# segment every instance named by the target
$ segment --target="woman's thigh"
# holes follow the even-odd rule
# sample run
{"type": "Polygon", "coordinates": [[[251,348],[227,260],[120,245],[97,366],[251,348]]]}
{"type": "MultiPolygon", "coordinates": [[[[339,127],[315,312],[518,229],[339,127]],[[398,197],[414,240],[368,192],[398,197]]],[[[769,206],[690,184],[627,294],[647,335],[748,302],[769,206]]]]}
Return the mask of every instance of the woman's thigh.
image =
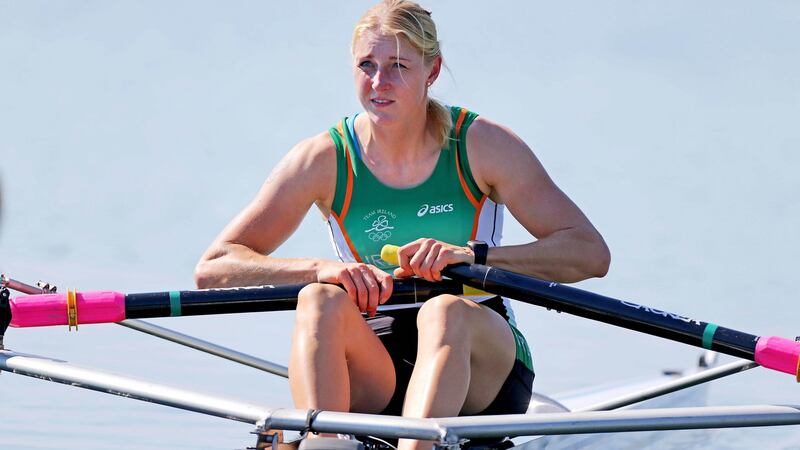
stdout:
{"type": "MultiPolygon", "coordinates": [[[[347,378],[339,381],[340,389],[349,389],[351,411],[364,412],[380,412],[388,403],[394,391],[395,385],[395,370],[391,359],[383,344],[368,325],[361,314],[342,288],[332,285],[314,284],[306,287],[301,293],[297,311],[296,326],[304,328],[301,334],[305,334],[313,347],[326,349],[332,358],[343,358],[347,368],[347,378]]],[[[298,355],[297,361],[310,361],[298,355]]],[[[332,376],[324,373],[317,376],[332,376]]]]}
{"type": "MultiPolygon", "coordinates": [[[[445,298],[438,298],[431,304],[426,304],[420,314],[428,314],[443,322],[441,325],[449,328],[455,325],[458,329],[453,331],[465,344],[469,345],[470,371],[469,386],[461,414],[476,414],[487,408],[496,397],[513,367],[516,356],[516,343],[508,321],[490,308],[467,299],[450,296],[442,296],[445,298]],[[431,309],[438,310],[430,314],[431,309]]],[[[424,345],[425,331],[420,329],[420,348],[424,345]]],[[[436,324],[425,323],[426,328],[436,324]]]]}
{"type": "Polygon", "coordinates": [[[496,397],[511,371],[516,357],[516,342],[508,322],[496,312],[482,305],[474,318],[469,325],[474,332],[471,362],[471,376],[469,388],[462,413],[467,414],[479,413],[488,407],[496,397]]]}
{"type": "Polygon", "coordinates": [[[349,375],[351,398],[351,412],[379,413],[387,406],[394,392],[396,384],[396,378],[394,365],[390,356],[383,344],[360,315],[348,334],[350,338],[346,355],[349,375]]]}

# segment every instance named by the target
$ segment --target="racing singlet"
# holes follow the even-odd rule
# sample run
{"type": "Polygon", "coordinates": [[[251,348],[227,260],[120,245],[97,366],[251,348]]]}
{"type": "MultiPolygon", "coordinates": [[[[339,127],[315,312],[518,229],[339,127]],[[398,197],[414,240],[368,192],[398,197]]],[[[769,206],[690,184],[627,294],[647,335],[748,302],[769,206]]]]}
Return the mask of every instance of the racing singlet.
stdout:
{"type": "MultiPolygon", "coordinates": [[[[386,244],[403,245],[419,238],[431,238],[464,247],[468,240],[481,240],[492,246],[500,246],[502,237],[504,205],[493,202],[479,189],[472,175],[467,156],[466,140],[467,130],[478,114],[459,107],[450,107],[454,125],[447,144],[442,148],[434,170],[427,180],[416,186],[408,188],[396,188],[385,185],[374,176],[362,160],[359,142],[354,129],[355,117],[343,119],[328,131],[336,145],[337,159],[336,187],[331,214],[327,221],[332,242],[338,258],[344,262],[361,262],[374,265],[391,274],[395,266],[380,258],[381,249],[386,244]]],[[[504,313],[510,324],[517,346],[517,358],[532,371],[530,350],[523,336],[516,328],[514,314],[508,299],[503,298],[504,313]]],[[[392,309],[418,307],[422,304],[393,306],[392,309]]],[[[469,297],[476,301],[482,301],[495,296],[469,297]]]]}
{"type": "Polygon", "coordinates": [[[501,245],[504,206],[496,204],[480,191],[470,171],[466,147],[467,129],[478,115],[463,108],[451,107],[454,126],[447,144],[442,149],[434,170],[427,180],[416,186],[408,188],[396,188],[385,185],[373,175],[362,160],[358,141],[353,126],[354,118],[345,118],[329,131],[336,145],[337,157],[337,173],[336,190],[328,223],[333,245],[339,259],[346,262],[361,262],[374,265],[390,273],[396,267],[379,258],[381,249],[385,244],[403,245],[421,237],[431,238],[463,247],[470,239],[483,240],[491,246],[501,245]]]}

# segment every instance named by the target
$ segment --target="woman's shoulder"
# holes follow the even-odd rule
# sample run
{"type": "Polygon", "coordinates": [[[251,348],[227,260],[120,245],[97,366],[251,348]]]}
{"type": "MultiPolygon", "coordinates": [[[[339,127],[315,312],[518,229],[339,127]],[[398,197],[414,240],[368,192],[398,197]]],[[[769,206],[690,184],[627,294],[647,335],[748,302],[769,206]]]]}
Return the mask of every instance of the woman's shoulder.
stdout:
{"type": "Polygon", "coordinates": [[[468,139],[479,141],[481,142],[486,141],[490,142],[494,139],[514,134],[509,128],[482,115],[466,107],[460,106],[452,106],[448,106],[451,112],[454,129],[462,129],[467,128],[467,133],[468,139]]]}
{"type": "Polygon", "coordinates": [[[308,186],[319,183],[325,185],[331,169],[336,167],[336,146],[327,131],[303,139],[293,146],[273,169],[267,181],[282,183],[300,183],[308,186]]]}
{"type": "Polygon", "coordinates": [[[300,141],[290,149],[272,170],[266,182],[266,186],[274,186],[270,189],[282,190],[284,196],[289,195],[294,195],[299,199],[307,199],[309,195],[316,201],[327,199],[331,186],[335,184],[336,170],[336,147],[331,137],[326,131],[306,138],[300,141]]]}
{"type": "Polygon", "coordinates": [[[538,164],[530,147],[516,134],[507,126],[482,116],[476,116],[466,132],[466,147],[470,168],[477,185],[484,192],[491,193],[493,200],[502,201],[495,192],[497,186],[505,182],[509,172],[521,169],[533,171],[538,164]]]}
{"type": "Polygon", "coordinates": [[[288,156],[293,159],[304,161],[306,163],[323,163],[327,161],[335,161],[336,145],[329,131],[325,131],[306,138],[298,142],[290,151],[288,156]]]}
{"type": "Polygon", "coordinates": [[[530,152],[530,148],[526,145],[522,139],[507,126],[480,115],[475,115],[467,131],[467,146],[471,154],[477,152],[479,153],[490,152],[496,157],[499,152],[512,152],[522,150],[530,152]]]}

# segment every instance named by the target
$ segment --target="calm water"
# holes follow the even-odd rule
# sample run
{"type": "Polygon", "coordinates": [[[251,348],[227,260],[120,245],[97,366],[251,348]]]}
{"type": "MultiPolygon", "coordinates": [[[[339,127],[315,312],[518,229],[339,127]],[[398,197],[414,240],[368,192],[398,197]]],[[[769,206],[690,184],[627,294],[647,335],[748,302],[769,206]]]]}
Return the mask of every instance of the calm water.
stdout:
{"type": "MultiPolygon", "coordinates": [[[[794,2],[670,2],[657,5],[625,0],[609,4],[518,2],[472,8],[455,1],[426,2],[438,21],[448,68],[433,92],[448,102],[462,104],[509,126],[531,144],[555,180],[582,208],[606,237],[614,256],[608,277],[583,283],[582,287],[758,334],[797,335],[800,312],[795,288],[800,247],[800,128],[800,6],[794,2]]],[[[4,192],[0,270],[24,281],[45,279],[65,288],[143,291],[191,288],[193,264],[215,235],[252,196],[283,153],[302,137],[321,131],[358,107],[350,79],[348,49],[350,28],[368,3],[341,2],[335,6],[282,5],[280,13],[254,1],[225,5],[201,2],[0,2],[0,172],[4,192]]],[[[252,444],[249,426],[3,373],[0,377],[0,449],[242,448],[252,444]]],[[[63,328],[11,330],[5,338],[9,348],[275,407],[291,405],[285,381],[115,326],[83,326],[77,334],[63,328]]],[[[691,365],[698,350],[519,304],[516,315],[534,347],[538,391],[553,392],[691,365]]],[[[287,361],[290,312],[155,321],[160,324],[272,360],[287,361]]],[[[800,404],[800,390],[790,376],[755,370],[713,384],[710,404],[800,404]]],[[[652,448],[800,448],[799,428],[675,433],[652,448]]],[[[283,256],[332,256],[319,215],[313,211],[295,235],[276,253],[283,256]]],[[[511,223],[506,232],[509,244],[528,240],[525,231],[511,223]]]]}

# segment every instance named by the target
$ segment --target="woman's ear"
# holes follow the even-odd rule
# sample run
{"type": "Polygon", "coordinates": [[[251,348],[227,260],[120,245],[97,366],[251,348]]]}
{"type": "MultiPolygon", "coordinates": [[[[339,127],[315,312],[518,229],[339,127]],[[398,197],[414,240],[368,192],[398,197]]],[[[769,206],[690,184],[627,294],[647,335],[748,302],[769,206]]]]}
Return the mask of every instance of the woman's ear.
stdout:
{"type": "Polygon", "coordinates": [[[426,83],[427,86],[431,86],[435,82],[439,75],[441,70],[442,62],[442,56],[436,56],[431,65],[431,70],[427,78],[426,83]]]}

